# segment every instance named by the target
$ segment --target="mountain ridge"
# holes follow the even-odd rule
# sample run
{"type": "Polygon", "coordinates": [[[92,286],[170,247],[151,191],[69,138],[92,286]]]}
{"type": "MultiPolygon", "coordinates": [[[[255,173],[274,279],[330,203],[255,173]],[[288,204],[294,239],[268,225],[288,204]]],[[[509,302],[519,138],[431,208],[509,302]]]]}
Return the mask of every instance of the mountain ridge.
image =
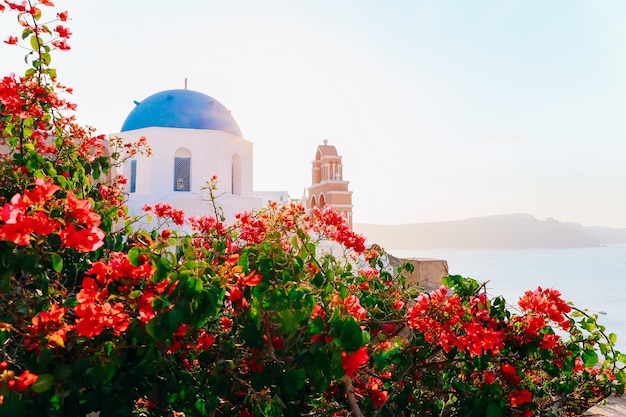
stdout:
{"type": "Polygon", "coordinates": [[[496,248],[556,248],[595,247],[616,244],[626,243],[626,229],[617,229],[605,227],[585,226],[576,223],[559,221],[552,218],[540,220],[530,214],[518,213],[476,217],[454,221],[389,225],[358,223],[354,224],[354,230],[364,235],[370,244],[377,243],[384,247],[396,249],[431,248],[469,249],[496,248]]]}

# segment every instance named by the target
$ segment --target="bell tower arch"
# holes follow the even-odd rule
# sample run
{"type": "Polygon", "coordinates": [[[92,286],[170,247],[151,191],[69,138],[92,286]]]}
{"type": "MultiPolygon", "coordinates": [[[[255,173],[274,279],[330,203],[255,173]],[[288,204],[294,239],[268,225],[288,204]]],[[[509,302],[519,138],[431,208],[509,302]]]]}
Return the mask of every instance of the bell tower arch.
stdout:
{"type": "Polygon", "coordinates": [[[327,140],[324,140],[322,145],[318,146],[315,154],[315,158],[312,162],[312,182],[311,186],[307,188],[307,192],[305,198],[305,207],[309,210],[316,206],[322,208],[328,205],[343,216],[347,221],[351,229],[352,227],[352,191],[348,190],[349,181],[343,180],[343,169],[342,158],[337,152],[335,146],[329,145],[327,140]]]}

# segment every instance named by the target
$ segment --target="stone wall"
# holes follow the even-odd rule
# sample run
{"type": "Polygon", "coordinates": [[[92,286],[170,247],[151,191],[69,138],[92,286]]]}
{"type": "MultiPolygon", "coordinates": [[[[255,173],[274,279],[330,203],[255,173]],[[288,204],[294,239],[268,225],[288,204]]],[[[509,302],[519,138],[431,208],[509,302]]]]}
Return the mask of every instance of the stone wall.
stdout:
{"type": "Polygon", "coordinates": [[[412,263],[414,267],[413,273],[404,272],[407,284],[422,286],[427,292],[437,289],[442,284],[441,279],[449,274],[448,265],[446,260],[427,258],[398,258],[388,253],[390,265],[395,272],[399,267],[406,262],[412,263]]]}

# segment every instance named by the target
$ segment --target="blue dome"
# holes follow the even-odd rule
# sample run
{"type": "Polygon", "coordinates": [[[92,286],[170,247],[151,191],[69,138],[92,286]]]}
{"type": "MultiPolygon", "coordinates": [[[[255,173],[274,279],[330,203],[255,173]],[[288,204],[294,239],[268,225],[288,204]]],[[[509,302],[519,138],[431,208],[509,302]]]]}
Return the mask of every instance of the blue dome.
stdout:
{"type": "Polygon", "coordinates": [[[243,136],[236,122],[230,113],[221,103],[209,96],[192,90],[180,89],[163,91],[150,96],[137,105],[127,117],[121,129],[121,132],[150,127],[164,127],[197,129],[220,130],[238,136],[243,136]]]}

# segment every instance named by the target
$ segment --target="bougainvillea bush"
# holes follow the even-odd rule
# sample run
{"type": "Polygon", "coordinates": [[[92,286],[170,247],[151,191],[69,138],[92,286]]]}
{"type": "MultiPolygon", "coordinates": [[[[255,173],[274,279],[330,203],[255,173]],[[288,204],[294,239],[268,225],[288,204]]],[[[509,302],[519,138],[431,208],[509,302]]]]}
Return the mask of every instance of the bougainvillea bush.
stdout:
{"type": "Polygon", "coordinates": [[[71,115],[70,89],[58,84],[50,53],[68,47],[67,12],[43,13],[51,1],[0,2],[0,11],[15,13],[23,32],[20,37],[8,35],[4,43],[26,48],[29,67],[23,76],[7,75],[0,80],[0,136],[3,140],[0,167],[0,416],[83,416],[94,411],[103,416],[489,416],[576,415],[611,394],[622,394],[626,377],[621,365],[625,357],[614,349],[616,337],[596,323],[596,317],[565,303],[557,290],[538,288],[523,295],[514,309],[501,298],[488,296],[485,287],[472,279],[455,276],[444,277],[442,287],[428,294],[404,278],[412,265],[390,269],[385,252],[376,246],[366,248],[362,237],[353,233],[340,215],[327,208],[306,212],[300,204],[273,205],[254,213],[241,213],[234,224],[224,224],[215,194],[217,178],[208,181],[207,216],[187,218],[178,209],[159,203],[145,207],[143,218],[129,218],[125,204],[125,179],[113,176],[111,168],[136,152],[149,152],[145,139],[127,145],[79,127],[71,115]]]}

